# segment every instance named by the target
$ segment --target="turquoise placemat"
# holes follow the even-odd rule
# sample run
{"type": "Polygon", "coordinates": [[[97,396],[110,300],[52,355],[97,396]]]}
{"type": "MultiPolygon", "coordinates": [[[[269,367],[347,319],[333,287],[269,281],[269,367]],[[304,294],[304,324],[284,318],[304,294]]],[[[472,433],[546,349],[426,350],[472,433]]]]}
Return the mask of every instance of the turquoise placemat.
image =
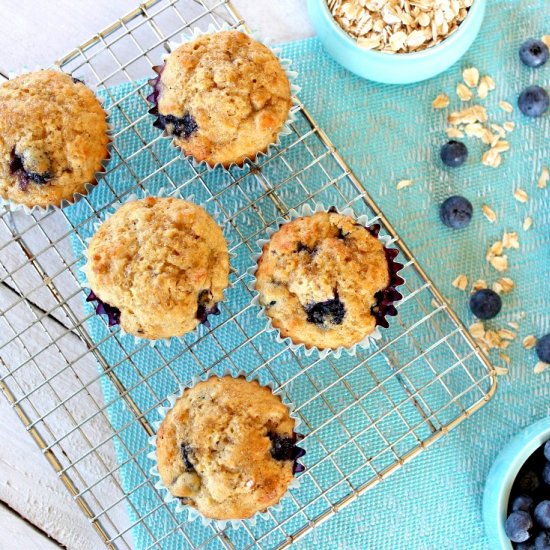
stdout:
{"type": "MultiPolygon", "coordinates": [[[[491,283],[501,276],[485,262],[486,249],[507,230],[520,233],[520,250],[509,250],[509,275],[517,286],[504,300],[503,311],[491,327],[502,328],[508,321],[520,321],[519,337],[506,352],[512,360],[509,375],[501,377],[497,397],[470,420],[295,545],[299,547],[346,548],[461,549],[488,548],[481,517],[481,502],[484,480],[494,458],[507,439],[527,425],[550,412],[550,373],[534,375],[535,353],[523,350],[520,341],[525,335],[550,332],[550,189],[540,191],[536,184],[543,165],[550,165],[550,116],[531,121],[516,110],[510,115],[497,107],[501,98],[515,105],[518,93],[531,82],[549,86],[550,65],[535,71],[522,66],[516,56],[520,43],[529,36],[541,36],[550,30],[543,27],[546,2],[491,1],[482,32],[463,60],[430,82],[398,87],[368,83],[352,75],[329,59],[316,39],[286,44],[283,56],[292,58],[299,73],[300,96],[467,325],[473,321],[467,307],[467,295],[450,286],[457,274],[466,274],[471,282],[481,278],[491,283]],[[470,158],[467,165],[454,171],[443,168],[438,159],[439,146],[445,141],[446,111],[432,111],[431,100],[440,93],[448,93],[453,109],[461,107],[454,91],[463,67],[474,66],[495,80],[496,88],[485,101],[492,122],[514,121],[517,129],[507,138],[511,146],[498,170],[480,164],[481,148],[469,138],[470,158]],[[455,232],[440,225],[437,206],[450,194],[464,194],[475,206],[475,218],[466,230],[455,232]],[[489,204],[497,215],[497,223],[491,224],[481,215],[481,204],[489,204]],[[517,187],[526,190],[530,200],[524,204],[512,198],[517,187]],[[400,179],[413,179],[413,186],[396,192],[395,185],[400,179]],[[525,233],[521,228],[525,216],[533,217],[533,228],[525,233]]],[[[132,493],[130,518],[147,515],[146,523],[132,530],[136,548],[145,549],[152,543],[152,537],[161,538],[171,520],[155,509],[159,502],[142,480],[151,465],[143,451],[147,443],[140,429],[131,426],[132,418],[107,380],[103,382],[104,392],[112,424],[122,434],[114,440],[125,490],[132,493]],[[141,453],[137,464],[127,463],[133,453],[141,453]]],[[[100,350],[129,388],[141,380],[135,369],[124,361],[124,352],[134,345],[119,341],[99,344],[100,350]]],[[[167,372],[160,370],[149,381],[130,393],[143,411],[149,411],[171,382],[167,372]]],[[[133,176],[145,177],[153,172],[156,164],[147,153],[137,153],[110,183],[117,192],[129,185],[133,176]]],[[[162,548],[173,549],[204,543],[210,531],[196,522],[187,528],[189,542],[178,535],[163,538],[162,548]]],[[[141,141],[133,132],[119,136],[118,149],[127,156],[139,150],[141,141]]],[[[135,354],[146,375],[159,367],[158,357],[148,348],[135,354]]],[[[114,195],[102,184],[89,196],[96,209],[109,203],[114,195]]],[[[74,225],[91,215],[84,200],[65,211],[74,225]]],[[[148,107],[134,97],[125,99],[125,110],[139,118],[148,107]]],[[[96,343],[106,336],[104,324],[93,318],[88,326],[96,343]]],[[[136,126],[146,142],[158,135],[147,118],[136,126]]],[[[111,89],[106,103],[123,98],[132,90],[128,84],[111,89]]],[[[162,174],[147,178],[147,189],[154,193],[166,183],[162,174]]],[[[164,160],[175,154],[163,141],[154,151],[164,160]]],[[[174,363],[174,369],[198,370],[185,356],[174,363]]],[[[177,344],[161,350],[166,358],[179,356],[183,348],[177,344]]],[[[221,350],[198,348],[205,361],[211,361],[221,350]]],[[[84,223],[78,232],[83,239],[93,234],[93,223],[84,223]]],[[[182,179],[189,176],[180,162],[170,176],[182,179]]],[[[211,185],[223,187],[224,174],[209,174],[211,185]]],[[[238,346],[242,335],[226,335],[225,346],[238,346]]],[[[251,332],[258,328],[254,314],[244,320],[251,332]]],[[[119,128],[127,124],[115,110],[112,121],[119,128]]],[[[259,359],[245,347],[242,358],[249,362],[259,359]]],[[[81,239],[73,239],[76,256],[82,253],[81,239]]],[[[197,203],[204,199],[199,186],[194,190],[197,203]]],[[[235,259],[239,268],[245,267],[246,257],[235,259]]],[[[221,547],[214,540],[207,547],[221,547]]],[[[221,361],[218,367],[233,367],[221,361]]],[[[505,366],[494,354],[495,363],[505,366]]],[[[230,241],[238,236],[225,234],[230,241]]],[[[227,202],[230,209],[239,204],[227,202]]]]}

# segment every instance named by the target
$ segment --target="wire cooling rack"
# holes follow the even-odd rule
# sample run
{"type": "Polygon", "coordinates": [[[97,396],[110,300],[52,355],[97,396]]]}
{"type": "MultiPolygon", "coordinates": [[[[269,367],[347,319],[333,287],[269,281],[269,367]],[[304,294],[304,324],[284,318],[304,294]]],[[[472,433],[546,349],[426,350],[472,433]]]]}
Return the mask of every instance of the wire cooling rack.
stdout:
{"type": "Polygon", "coordinates": [[[494,370],[416,260],[304,106],[297,106],[292,132],[275,152],[242,170],[209,172],[186,161],[152,128],[145,98],[149,91],[144,80],[166,49],[167,42],[190,28],[229,25],[236,28],[245,25],[229,1],[153,0],[141,6],[57,62],[57,66],[96,88],[110,107],[115,124],[113,157],[100,186],[74,206],[47,214],[0,213],[1,311],[0,329],[1,387],[34,439],[106,544],[113,548],[181,548],[282,548],[310,531],[472,414],[491,398],[497,386],[494,370]],[[308,452],[299,488],[255,525],[245,521],[239,530],[189,523],[160,497],[149,474],[147,435],[152,435],[157,405],[195,374],[243,370],[280,389],[296,407],[308,452]],[[290,209],[314,202],[352,208],[357,215],[368,214],[400,250],[406,279],[399,311],[377,346],[353,356],[308,357],[274,341],[252,305],[246,270],[257,250],[256,241],[290,209]],[[84,305],[78,275],[84,240],[114,201],[158,190],[161,185],[174,195],[201,199],[223,228],[237,267],[221,313],[209,330],[203,329],[167,347],[133,343],[84,305]],[[111,86],[125,83],[115,95],[111,86]]]}

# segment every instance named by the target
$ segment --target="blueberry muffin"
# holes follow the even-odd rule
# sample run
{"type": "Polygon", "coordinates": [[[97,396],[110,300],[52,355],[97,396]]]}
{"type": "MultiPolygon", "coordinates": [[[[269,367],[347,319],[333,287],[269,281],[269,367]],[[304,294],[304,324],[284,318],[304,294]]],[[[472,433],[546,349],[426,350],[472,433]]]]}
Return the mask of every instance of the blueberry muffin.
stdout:
{"type": "Polygon", "coordinates": [[[256,289],[259,293],[259,300],[273,324],[283,337],[290,337],[293,343],[323,349],[349,348],[373,332],[377,325],[388,326],[385,316],[397,314],[393,302],[401,298],[395,287],[404,282],[396,273],[403,265],[395,263],[396,249],[386,249],[378,238],[379,225],[367,228],[348,216],[329,211],[299,218],[281,226],[264,247],[256,270],[256,289]]]}
{"type": "Polygon", "coordinates": [[[59,206],[64,199],[72,201],[74,193],[84,193],[86,183],[95,183],[95,174],[102,170],[102,162],[108,158],[108,127],[105,113],[94,93],[81,82],[63,73],[52,70],[41,70],[19,76],[0,85],[0,197],[30,207],[59,206]]]}
{"type": "Polygon", "coordinates": [[[148,97],[155,105],[150,112],[158,116],[154,126],[164,130],[166,135],[173,136],[174,142],[186,155],[191,155],[198,161],[205,161],[211,166],[218,164],[228,167],[233,163],[241,166],[247,158],[254,158],[260,152],[266,152],[269,145],[275,142],[288,116],[291,105],[291,93],[289,81],[278,59],[267,47],[238,31],[225,31],[202,36],[177,48],[167,58],[164,66],[155,68],[160,75],[151,81],[155,91],[148,97]]]}
{"type": "Polygon", "coordinates": [[[157,435],[157,454],[158,470],[164,484],[171,494],[197,509],[203,516],[218,520],[245,519],[278,503],[287,490],[296,471],[302,471],[303,467],[295,461],[306,452],[296,446],[298,436],[294,431],[295,423],[283,402],[268,389],[253,381],[227,376],[209,378],[184,391],[162,422],[157,435]]]}
{"type": "Polygon", "coordinates": [[[220,313],[216,304],[223,298],[223,291],[228,285],[229,262],[227,246],[221,230],[204,209],[182,199],[148,197],[126,203],[101,225],[89,244],[86,272],[93,298],[98,301],[98,313],[107,313],[128,333],[151,340],[180,336],[196,328],[198,324],[206,322],[208,315],[220,313]]]}

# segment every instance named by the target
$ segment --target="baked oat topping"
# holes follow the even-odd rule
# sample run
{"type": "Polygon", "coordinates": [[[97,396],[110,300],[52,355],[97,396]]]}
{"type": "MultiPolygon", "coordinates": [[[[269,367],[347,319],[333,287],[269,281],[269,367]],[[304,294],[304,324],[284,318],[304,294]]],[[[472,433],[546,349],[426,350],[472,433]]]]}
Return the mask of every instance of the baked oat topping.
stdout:
{"type": "Polygon", "coordinates": [[[366,49],[382,51],[386,53],[408,53],[423,50],[439,43],[456,31],[461,22],[465,19],[473,0],[394,0],[328,0],[328,6],[335,20],[346,33],[357,40],[359,46],[366,49]]]}

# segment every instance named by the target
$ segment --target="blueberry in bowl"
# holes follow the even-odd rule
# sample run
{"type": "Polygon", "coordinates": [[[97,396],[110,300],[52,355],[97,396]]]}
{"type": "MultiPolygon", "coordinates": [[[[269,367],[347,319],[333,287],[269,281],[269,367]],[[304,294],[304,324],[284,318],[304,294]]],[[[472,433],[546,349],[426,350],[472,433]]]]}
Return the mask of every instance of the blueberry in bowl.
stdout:
{"type": "Polygon", "coordinates": [[[550,417],[546,417],[528,427],[510,441],[503,449],[495,461],[490,471],[486,482],[483,500],[483,515],[486,531],[492,547],[504,550],[548,548],[550,529],[550,485],[546,482],[544,473],[550,463],[550,417]]]}

